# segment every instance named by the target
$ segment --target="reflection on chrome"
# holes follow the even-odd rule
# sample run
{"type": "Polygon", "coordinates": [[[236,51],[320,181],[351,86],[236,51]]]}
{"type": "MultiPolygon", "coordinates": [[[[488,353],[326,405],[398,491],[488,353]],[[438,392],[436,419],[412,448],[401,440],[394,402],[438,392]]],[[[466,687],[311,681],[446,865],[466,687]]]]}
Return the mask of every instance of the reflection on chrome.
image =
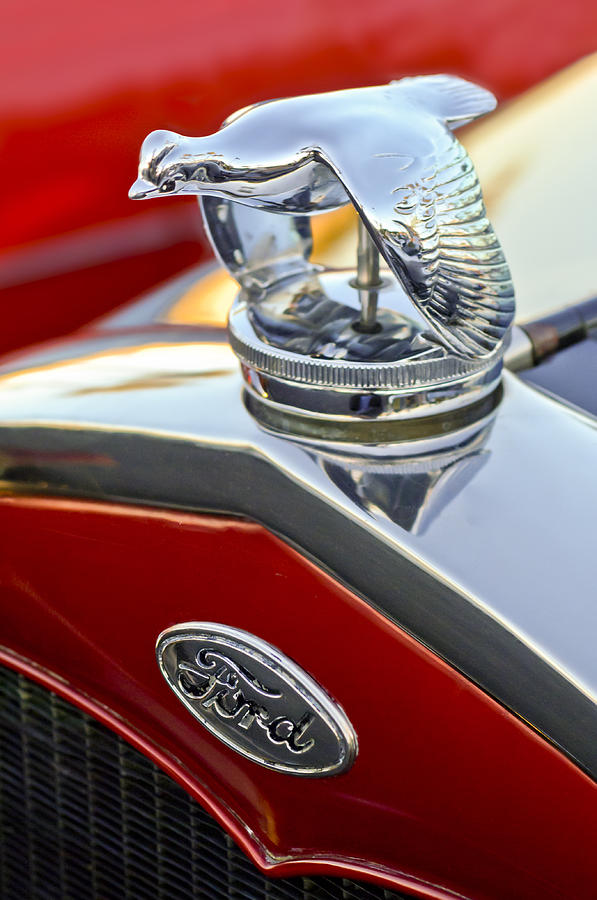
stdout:
{"type": "Polygon", "coordinates": [[[29,370],[0,374],[0,389],[8,403],[14,394],[17,403],[31,401],[43,404],[46,395],[54,395],[57,389],[73,397],[96,393],[154,390],[188,382],[197,379],[229,373],[237,368],[235,359],[226,345],[213,343],[191,342],[184,344],[162,344],[134,345],[110,351],[91,351],[88,355],[62,360],[49,365],[32,366],[29,370]]]}
{"type": "Polygon", "coordinates": [[[433,522],[474,476],[487,459],[485,447],[493,421],[493,414],[488,424],[458,445],[434,452],[395,458],[389,451],[386,457],[369,458],[362,456],[347,457],[343,454],[334,454],[323,451],[313,452],[313,458],[321,467],[331,482],[338,487],[352,504],[375,518],[386,517],[401,528],[416,535],[424,533],[433,522]]]}

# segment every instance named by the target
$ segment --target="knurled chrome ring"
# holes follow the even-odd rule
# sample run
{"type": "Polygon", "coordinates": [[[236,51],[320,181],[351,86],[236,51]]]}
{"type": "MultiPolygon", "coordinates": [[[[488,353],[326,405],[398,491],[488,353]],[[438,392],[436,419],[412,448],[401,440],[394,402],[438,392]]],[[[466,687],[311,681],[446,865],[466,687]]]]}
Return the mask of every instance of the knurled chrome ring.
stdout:
{"type": "Polygon", "coordinates": [[[314,387],[361,390],[398,390],[409,391],[439,384],[454,384],[495,367],[501,356],[501,350],[484,359],[470,360],[448,355],[425,359],[407,359],[393,363],[367,363],[310,357],[277,348],[261,340],[255,333],[249,318],[246,303],[237,301],[230,312],[228,327],[230,343],[235,353],[246,366],[278,378],[314,387]]]}

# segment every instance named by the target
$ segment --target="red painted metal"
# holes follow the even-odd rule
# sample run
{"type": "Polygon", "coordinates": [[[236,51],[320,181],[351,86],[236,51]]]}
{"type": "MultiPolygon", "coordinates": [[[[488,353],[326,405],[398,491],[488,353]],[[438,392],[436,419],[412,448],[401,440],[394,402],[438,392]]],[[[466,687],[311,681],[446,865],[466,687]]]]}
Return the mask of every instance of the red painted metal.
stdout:
{"type": "Polygon", "coordinates": [[[6,497],[0,500],[0,595],[3,608],[0,641],[8,650],[4,657],[101,718],[144,750],[209,807],[260,865],[279,875],[299,871],[362,872],[423,897],[447,897],[450,890],[475,898],[594,898],[594,858],[595,784],[550,745],[413,639],[261,527],[243,521],[78,502],[6,497]],[[186,711],[163,680],[153,656],[156,635],[171,624],[195,619],[217,621],[256,633],[304,666],[343,705],[359,736],[359,756],[349,773],[326,779],[302,779],[269,771],[235,754],[203,729],[186,711]]]}
{"type": "Polygon", "coordinates": [[[471,4],[468,0],[370,0],[365,4],[340,0],[295,0],[282,6],[273,0],[228,0],[227,4],[179,0],[171,10],[159,0],[131,0],[93,5],[68,0],[22,0],[4,8],[0,41],[2,88],[0,95],[0,135],[3,148],[2,214],[0,221],[0,286],[4,286],[3,318],[12,320],[0,333],[0,350],[67,332],[207,254],[182,200],[159,202],[179,220],[177,246],[172,247],[172,218],[165,215],[161,226],[163,245],[171,250],[150,258],[154,245],[123,253],[122,229],[116,228],[99,270],[92,232],[86,272],[73,278],[57,278],[56,265],[66,274],[72,269],[68,242],[53,243],[55,236],[71,237],[91,225],[127,220],[132,236],[143,231],[144,218],[156,213],[127,199],[142,137],[156,126],[198,134],[216,128],[230,111],[265,98],[385,81],[406,73],[449,71],[481,81],[505,100],[592,50],[597,44],[597,5],[586,0],[496,0],[471,4]]]}

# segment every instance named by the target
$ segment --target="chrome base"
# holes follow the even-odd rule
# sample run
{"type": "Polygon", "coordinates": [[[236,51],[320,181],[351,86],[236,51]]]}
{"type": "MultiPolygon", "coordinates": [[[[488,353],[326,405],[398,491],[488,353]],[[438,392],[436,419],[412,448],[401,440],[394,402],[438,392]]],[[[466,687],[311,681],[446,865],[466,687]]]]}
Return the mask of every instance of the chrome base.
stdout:
{"type": "MultiPolygon", "coordinates": [[[[274,403],[258,395],[248,387],[245,391],[245,404],[248,410],[261,425],[275,432],[290,435],[295,439],[303,438],[310,443],[321,442],[329,448],[335,443],[357,445],[361,447],[388,446],[393,451],[394,445],[408,442],[410,452],[416,452],[416,444],[423,441],[428,452],[438,450],[448,438],[450,442],[458,441],[461,434],[467,437],[476,435],[488,422],[499,403],[502,395],[501,382],[490,384],[491,392],[482,394],[479,399],[464,406],[440,413],[434,412],[426,416],[401,417],[389,415],[371,419],[346,416],[336,416],[308,413],[298,409],[274,403]]],[[[358,402],[375,399],[379,395],[353,394],[351,398],[358,402]]]]}
{"type": "Polygon", "coordinates": [[[380,308],[375,332],[360,330],[360,289],[353,270],[326,271],[288,279],[262,298],[241,290],[229,315],[229,334],[232,347],[241,360],[249,410],[274,429],[315,436],[329,435],[332,440],[358,440],[366,443],[415,439],[455,431],[486,415],[495,407],[503,360],[501,351],[488,358],[472,360],[455,356],[433,340],[421,317],[413,318],[411,306],[404,292],[389,274],[375,291],[380,308]]]}

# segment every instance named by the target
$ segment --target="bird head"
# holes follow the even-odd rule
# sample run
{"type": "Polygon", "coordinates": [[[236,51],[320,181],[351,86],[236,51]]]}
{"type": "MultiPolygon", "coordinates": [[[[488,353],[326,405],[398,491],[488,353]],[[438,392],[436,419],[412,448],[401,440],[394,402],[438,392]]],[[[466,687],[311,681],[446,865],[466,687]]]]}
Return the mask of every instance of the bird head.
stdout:
{"type": "Polygon", "coordinates": [[[202,139],[190,139],[173,132],[161,130],[152,132],[144,141],[141,150],[138,177],[129,192],[130,199],[140,199],[184,193],[195,193],[217,191],[218,184],[225,179],[225,174],[213,151],[205,154],[197,153],[199,143],[202,139]]]}
{"type": "Polygon", "coordinates": [[[144,141],[141,150],[138,177],[129,192],[129,198],[134,199],[143,199],[154,196],[165,195],[178,192],[183,180],[180,171],[180,157],[179,148],[183,140],[182,136],[170,131],[161,130],[150,133],[144,141]]]}

